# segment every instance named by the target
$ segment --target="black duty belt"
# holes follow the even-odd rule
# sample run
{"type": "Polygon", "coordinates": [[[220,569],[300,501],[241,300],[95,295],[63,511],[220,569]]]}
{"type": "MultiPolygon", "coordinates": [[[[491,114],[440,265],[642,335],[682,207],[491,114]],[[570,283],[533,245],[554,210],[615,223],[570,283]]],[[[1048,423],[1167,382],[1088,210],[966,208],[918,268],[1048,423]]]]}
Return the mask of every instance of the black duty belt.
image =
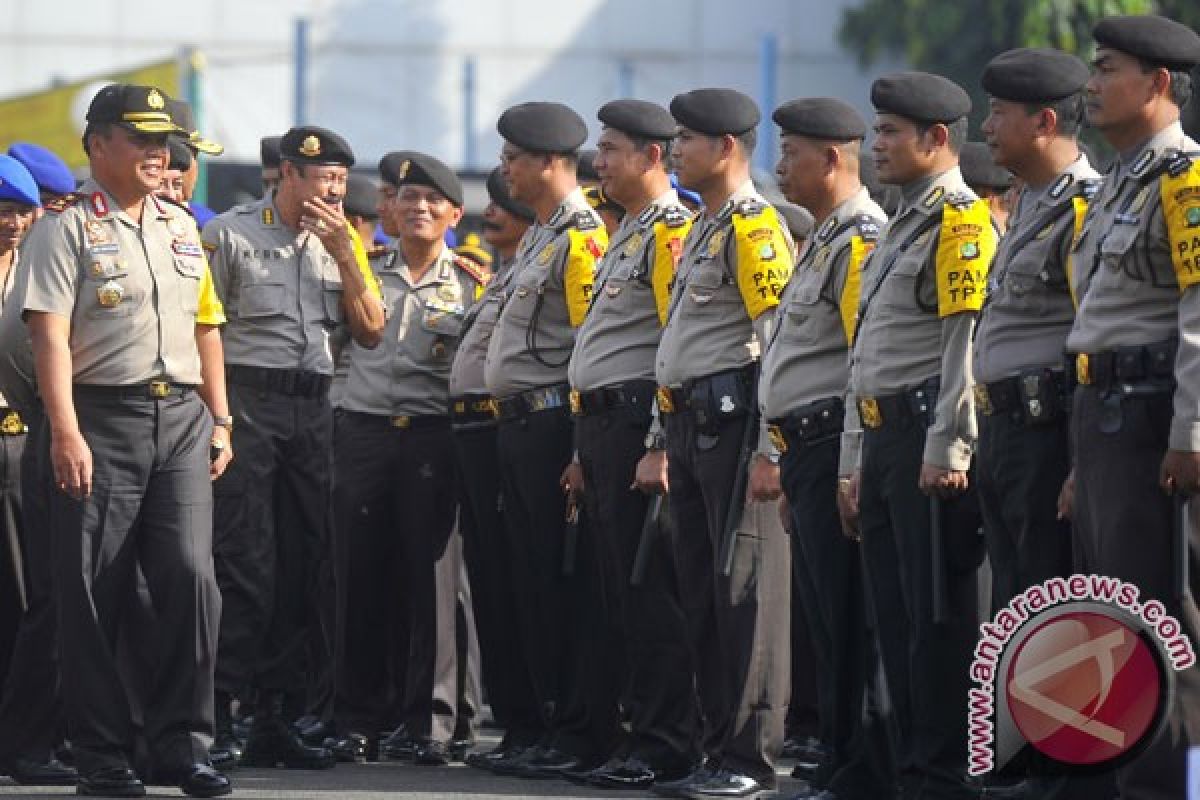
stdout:
{"type": "Polygon", "coordinates": [[[310,371],[234,365],[226,365],[227,380],[231,383],[268,392],[301,397],[320,397],[328,394],[332,379],[326,375],[310,371]]]}
{"type": "Polygon", "coordinates": [[[752,389],[758,362],[752,362],[746,366],[724,371],[685,381],[681,388],[660,386],[654,391],[660,413],[669,415],[693,408],[704,395],[707,387],[733,379],[738,389],[735,401],[742,405],[753,404],[755,400],[752,389]]]}
{"type": "Polygon", "coordinates": [[[1019,421],[1033,423],[1053,420],[1068,412],[1068,401],[1067,375],[1061,370],[1046,369],[1030,371],[996,381],[974,385],[973,390],[976,410],[986,416],[1011,416],[1019,421]]]}
{"type": "Polygon", "coordinates": [[[601,414],[618,408],[631,407],[649,411],[656,392],[654,383],[650,381],[633,381],[620,385],[585,391],[571,390],[569,397],[571,411],[574,416],[585,416],[601,414]]]}
{"type": "Polygon", "coordinates": [[[5,436],[15,436],[27,434],[28,429],[20,415],[16,410],[4,407],[0,407],[0,435],[5,436]]]}
{"type": "Polygon", "coordinates": [[[400,430],[409,430],[413,431],[430,430],[441,428],[449,428],[450,422],[450,417],[446,415],[385,415],[346,410],[341,413],[347,417],[383,427],[388,427],[400,430]]]}
{"type": "Polygon", "coordinates": [[[864,396],[857,397],[857,407],[864,428],[874,430],[911,420],[915,420],[927,425],[933,418],[939,392],[940,380],[934,377],[919,386],[894,394],[876,397],[864,396]]]}
{"type": "Polygon", "coordinates": [[[75,384],[72,392],[79,397],[122,399],[128,398],[139,399],[161,399],[184,396],[196,388],[191,385],[176,384],[163,380],[158,380],[141,384],[115,385],[75,384]]]}
{"type": "Polygon", "coordinates": [[[782,417],[769,420],[768,432],[775,449],[782,454],[789,450],[789,442],[805,445],[842,433],[844,425],[844,400],[840,397],[830,397],[805,405],[782,417]]]}
{"type": "Polygon", "coordinates": [[[1178,339],[1170,339],[1162,342],[1138,346],[1120,347],[1098,353],[1078,353],[1073,356],[1072,370],[1077,384],[1105,390],[1119,384],[1132,384],[1151,381],[1173,381],[1178,339]]]}
{"type": "Polygon", "coordinates": [[[569,387],[565,383],[527,391],[505,398],[496,400],[497,418],[501,421],[521,419],[531,414],[554,409],[569,407],[569,387]]]}
{"type": "Polygon", "coordinates": [[[452,423],[456,425],[463,425],[494,422],[497,414],[496,402],[489,395],[466,395],[450,399],[450,418],[452,423]]]}

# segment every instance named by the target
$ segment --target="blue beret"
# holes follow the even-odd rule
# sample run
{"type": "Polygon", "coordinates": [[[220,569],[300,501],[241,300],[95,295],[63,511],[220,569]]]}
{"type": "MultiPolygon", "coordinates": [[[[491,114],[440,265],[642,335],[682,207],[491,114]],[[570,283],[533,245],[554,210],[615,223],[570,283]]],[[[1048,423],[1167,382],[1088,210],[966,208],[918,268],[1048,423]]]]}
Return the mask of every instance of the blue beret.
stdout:
{"type": "Polygon", "coordinates": [[[39,190],[35,181],[23,164],[9,155],[0,155],[0,200],[14,201],[32,206],[40,206],[39,190]]]}
{"type": "Polygon", "coordinates": [[[73,192],[76,187],[76,181],[66,163],[52,151],[37,144],[21,142],[9,146],[8,154],[24,165],[40,189],[55,194],[63,195],[73,192]]]}

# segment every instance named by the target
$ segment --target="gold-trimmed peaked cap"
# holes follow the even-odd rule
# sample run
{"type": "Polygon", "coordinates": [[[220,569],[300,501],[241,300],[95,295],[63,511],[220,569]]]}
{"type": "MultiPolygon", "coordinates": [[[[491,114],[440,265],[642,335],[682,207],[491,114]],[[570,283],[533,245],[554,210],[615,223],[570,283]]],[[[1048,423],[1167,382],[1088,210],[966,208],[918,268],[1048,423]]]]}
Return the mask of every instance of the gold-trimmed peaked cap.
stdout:
{"type": "Polygon", "coordinates": [[[167,104],[168,113],[173,121],[184,133],[179,135],[181,140],[194,151],[198,151],[210,155],[220,155],[225,151],[223,145],[203,137],[197,128],[191,105],[185,101],[176,99],[168,99],[167,104]]]}
{"type": "Polygon", "coordinates": [[[167,107],[168,99],[166,94],[155,87],[129,84],[110,84],[99,91],[91,100],[86,116],[87,123],[108,123],[115,124],[137,133],[156,134],[185,133],[172,119],[167,107]]]}
{"type": "Polygon", "coordinates": [[[282,137],[280,143],[280,154],[282,159],[300,164],[353,166],[355,159],[353,152],[344,138],[326,128],[305,125],[291,128],[282,137]]]}

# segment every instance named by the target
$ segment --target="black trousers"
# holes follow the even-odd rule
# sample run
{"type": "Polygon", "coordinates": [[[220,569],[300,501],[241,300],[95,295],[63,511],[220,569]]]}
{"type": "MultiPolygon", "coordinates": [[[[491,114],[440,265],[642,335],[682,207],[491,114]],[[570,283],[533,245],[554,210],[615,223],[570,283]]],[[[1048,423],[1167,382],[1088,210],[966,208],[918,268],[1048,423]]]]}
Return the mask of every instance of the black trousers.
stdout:
{"type": "Polygon", "coordinates": [[[79,502],[58,491],[50,495],[55,598],[58,606],[63,690],[70,736],[80,772],[86,774],[103,767],[127,765],[134,745],[129,693],[136,691],[144,700],[146,739],[159,768],[171,769],[206,760],[213,731],[213,670],[221,602],[212,570],[212,490],[207,467],[212,424],[208,410],[194,392],[162,399],[93,396],[76,390],[75,406],[81,430],[93,456],[94,488],[91,496],[79,502]],[[154,609],[153,630],[141,632],[141,640],[153,643],[153,670],[148,686],[133,686],[114,653],[124,611],[132,606],[137,563],[142,569],[154,609]]]}
{"type": "MultiPolygon", "coordinates": [[[[1078,387],[1073,402],[1072,449],[1075,471],[1074,535],[1081,570],[1115,577],[1135,584],[1140,590],[1140,603],[1157,598],[1178,621],[1194,648],[1200,640],[1200,616],[1195,599],[1200,588],[1200,545],[1195,524],[1190,525],[1190,539],[1187,549],[1190,581],[1182,598],[1175,595],[1173,579],[1177,565],[1173,550],[1174,502],[1159,486],[1159,470],[1167,448],[1172,412],[1172,393],[1168,391],[1123,397],[1090,387],[1078,387]]],[[[1186,759],[1189,746],[1200,744],[1200,665],[1175,673],[1176,685],[1165,728],[1142,755],[1116,772],[1120,797],[1135,800],[1165,800],[1186,795],[1186,759]]]]}
{"type": "Polygon", "coordinates": [[[504,523],[496,442],[497,434],[495,425],[455,428],[453,438],[459,475],[460,511],[464,556],[469,576],[479,644],[483,682],[495,720],[506,731],[505,740],[518,745],[531,745],[543,735],[545,728],[532,688],[531,673],[523,644],[511,562],[513,545],[504,523]]]}
{"type": "Polygon", "coordinates": [[[229,383],[229,403],[235,422],[235,458],[215,485],[214,550],[217,577],[223,600],[216,689],[246,700],[252,686],[269,693],[306,692],[312,675],[332,661],[332,648],[321,625],[320,607],[334,602],[321,578],[325,560],[330,558],[329,518],[332,464],[332,413],[326,397],[295,397],[229,383]]]}
{"type": "Polygon", "coordinates": [[[650,411],[627,406],[576,419],[576,443],[584,473],[590,533],[595,537],[605,604],[600,622],[608,642],[594,653],[593,667],[609,675],[606,701],[615,716],[619,699],[630,714],[630,731],[624,750],[662,769],[682,769],[696,760],[698,745],[696,734],[699,714],[691,677],[694,673],[667,532],[659,533],[653,541],[646,571],[639,586],[631,586],[630,579],[650,498],[631,487],[636,466],[644,454],[644,438],[650,422],[650,411]]]}
{"type": "Polygon", "coordinates": [[[412,429],[392,428],[389,418],[343,411],[337,417],[334,501],[338,547],[338,693],[336,705],[339,729],[374,733],[388,723],[378,715],[388,704],[388,693],[395,685],[390,660],[399,631],[408,633],[408,646],[394,649],[407,659],[401,715],[411,735],[449,741],[456,727],[458,691],[457,634],[458,581],[461,569],[461,542],[455,534],[455,477],[449,423],[412,429]],[[407,619],[397,618],[407,608],[407,619]]]}
{"type": "Polygon", "coordinates": [[[792,560],[794,586],[798,589],[812,644],[822,740],[831,753],[815,781],[828,786],[842,798],[884,797],[891,789],[887,760],[888,747],[882,726],[864,724],[868,686],[875,673],[876,654],[866,616],[861,557],[858,544],[842,534],[836,499],[840,443],[838,435],[806,444],[789,432],[787,436],[788,448],[781,460],[781,479],[791,512],[794,538],[792,560]]]}
{"type": "Polygon", "coordinates": [[[747,504],[735,549],[732,576],[721,575],[719,557],[746,421],[728,421],[716,437],[698,433],[688,413],[668,416],[668,456],[674,555],[687,633],[696,670],[696,684],[704,720],[703,747],[706,757],[774,786],[775,776],[772,760],[781,749],[789,686],[790,543],[782,528],[775,502],[747,504]]]}
{"type": "Polygon", "coordinates": [[[48,447],[42,438],[48,435],[40,408],[27,410],[23,415],[29,431],[20,466],[21,521],[20,537],[27,606],[19,625],[13,647],[9,671],[0,702],[0,763],[19,757],[40,761],[48,759],[62,733],[62,714],[57,637],[57,616],[53,596],[48,487],[53,485],[52,475],[45,469],[44,454],[48,447]]]}
{"type": "Polygon", "coordinates": [[[24,610],[24,558],[22,552],[22,532],[23,524],[20,474],[22,457],[26,443],[26,434],[0,435],[0,686],[4,683],[8,674],[20,623],[24,610]]]}
{"type": "Polygon", "coordinates": [[[931,502],[917,487],[927,429],[922,422],[909,418],[878,429],[867,429],[864,434],[860,506],[863,556],[878,627],[879,644],[898,729],[895,746],[906,799],[974,797],[965,785],[967,713],[970,662],[978,634],[977,568],[982,556],[982,543],[977,533],[979,521],[974,488],[953,500],[943,500],[944,571],[948,613],[946,621],[935,624],[932,593],[931,502]]]}
{"type": "Polygon", "coordinates": [[[1030,586],[1056,576],[1071,574],[1071,530],[1068,522],[1057,519],[1057,497],[1069,470],[1067,423],[1066,419],[1043,425],[1029,426],[1007,415],[979,416],[980,431],[976,471],[980,505],[992,574],[992,597],[993,613],[1030,586]]]}

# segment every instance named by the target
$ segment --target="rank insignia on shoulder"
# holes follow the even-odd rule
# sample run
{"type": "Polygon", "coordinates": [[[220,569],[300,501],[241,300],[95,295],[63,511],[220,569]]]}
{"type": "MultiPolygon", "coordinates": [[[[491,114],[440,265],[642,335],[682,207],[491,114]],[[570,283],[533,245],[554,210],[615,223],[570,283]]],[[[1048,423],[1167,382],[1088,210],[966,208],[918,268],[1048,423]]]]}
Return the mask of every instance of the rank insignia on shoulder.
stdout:
{"type": "Polygon", "coordinates": [[[268,207],[264,207],[262,210],[262,223],[265,225],[274,226],[274,212],[272,208],[268,207]]]}
{"type": "Polygon", "coordinates": [[[1156,152],[1152,147],[1142,153],[1130,169],[1130,173],[1135,177],[1141,177],[1150,165],[1155,160],[1156,152]]]}
{"type": "Polygon", "coordinates": [[[880,232],[880,227],[878,221],[871,217],[865,214],[861,214],[855,217],[855,224],[863,240],[867,242],[874,242],[878,240],[880,232]]]}
{"type": "Polygon", "coordinates": [[[659,211],[658,207],[654,205],[650,205],[638,216],[637,221],[640,226],[645,227],[651,224],[655,219],[659,211]]]}
{"type": "Polygon", "coordinates": [[[83,198],[80,194],[73,192],[54,199],[44,204],[43,209],[56,213],[61,213],[71,206],[78,202],[83,198]]]}
{"type": "Polygon", "coordinates": [[[945,202],[959,209],[965,209],[970,208],[978,199],[964,192],[955,191],[946,194],[945,202]]]}
{"type": "Polygon", "coordinates": [[[1174,151],[1167,154],[1165,158],[1166,170],[1171,177],[1178,177],[1186,172],[1191,168],[1193,161],[1192,156],[1198,154],[1191,154],[1180,151],[1174,151]]]}
{"type": "Polygon", "coordinates": [[[1101,179],[1086,179],[1080,182],[1079,194],[1089,200],[1093,199],[1098,193],[1103,183],[1101,179]]]}
{"type": "Polygon", "coordinates": [[[932,209],[941,201],[945,194],[945,189],[939,186],[933,188],[922,201],[921,205],[927,209],[932,209]]]}
{"type": "Polygon", "coordinates": [[[765,208],[765,203],[754,198],[746,198],[737,205],[736,212],[742,216],[749,218],[759,216],[765,208]]]}
{"type": "Polygon", "coordinates": [[[581,210],[576,213],[572,221],[572,226],[579,230],[583,231],[597,229],[600,224],[594,211],[588,210],[581,210]]]}
{"type": "MultiPolygon", "coordinates": [[[[455,264],[472,278],[479,285],[486,285],[491,278],[491,273],[470,259],[460,255],[456,254],[454,258],[455,264]]],[[[395,254],[393,250],[393,259],[395,254]]]]}
{"type": "Polygon", "coordinates": [[[1057,179],[1050,189],[1048,193],[1051,198],[1058,199],[1063,195],[1067,188],[1071,186],[1075,179],[1073,175],[1069,173],[1064,173],[1057,179]]]}
{"type": "Polygon", "coordinates": [[[688,220],[687,216],[679,207],[667,207],[663,214],[663,219],[666,225],[671,228],[676,228],[684,226],[688,220]]]}

